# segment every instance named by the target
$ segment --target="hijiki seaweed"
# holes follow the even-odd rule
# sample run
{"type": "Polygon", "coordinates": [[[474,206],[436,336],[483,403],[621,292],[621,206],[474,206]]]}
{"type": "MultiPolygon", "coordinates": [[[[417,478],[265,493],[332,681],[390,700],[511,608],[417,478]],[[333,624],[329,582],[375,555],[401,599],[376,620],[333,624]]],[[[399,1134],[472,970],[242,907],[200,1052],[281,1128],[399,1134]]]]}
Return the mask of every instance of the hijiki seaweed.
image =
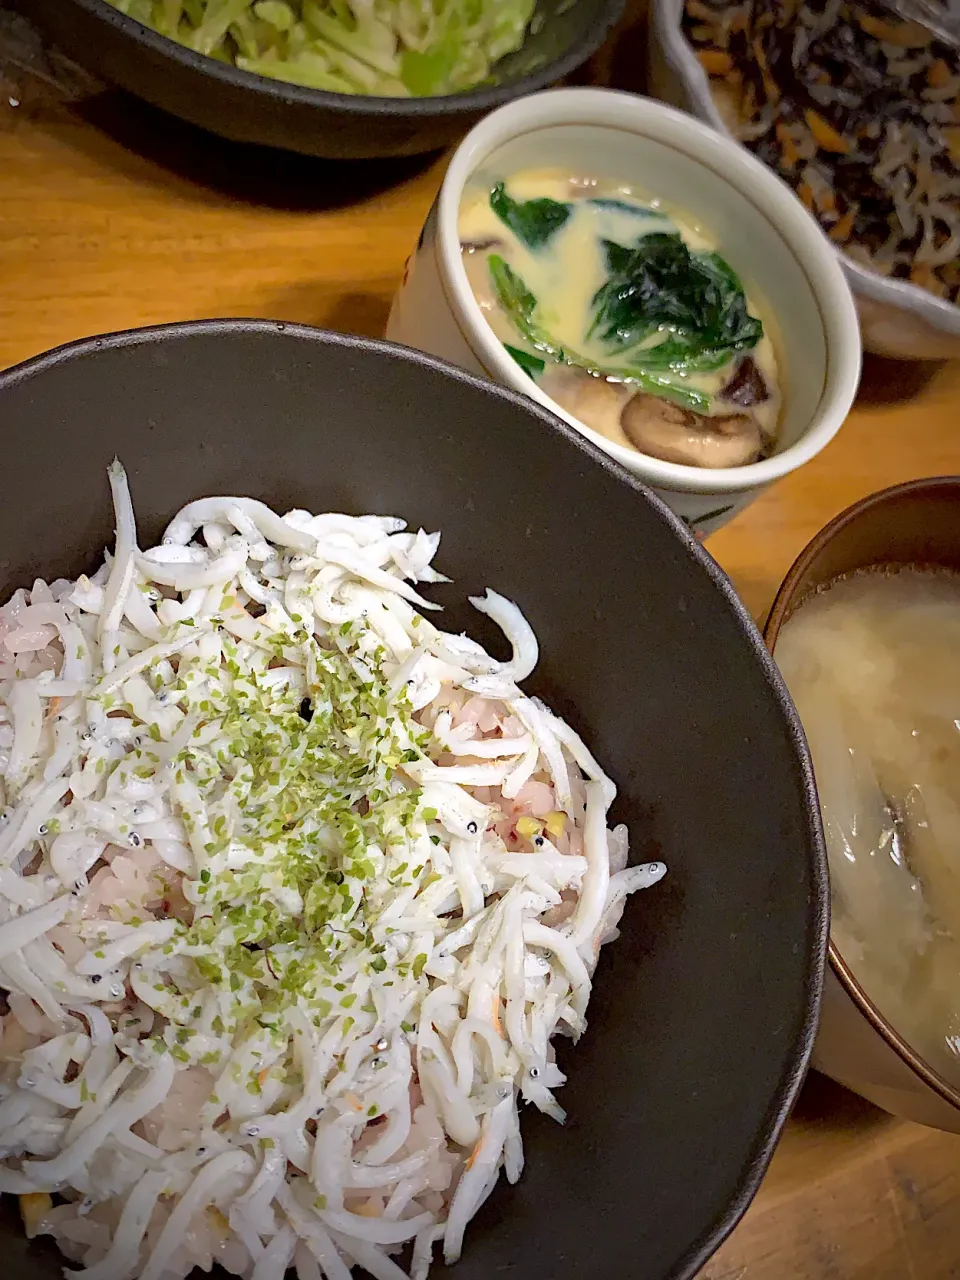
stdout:
{"type": "Polygon", "coordinates": [[[683,26],[710,78],[711,90],[727,126],[746,145],[791,184],[834,242],[855,260],[885,276],[906,279],[955,304],[960,296],[960,51],[917,22],[903,19],[878,6],[833,0],[805,5],[793,0],[743,0],[742,4],[686,0],[683,26]]]}

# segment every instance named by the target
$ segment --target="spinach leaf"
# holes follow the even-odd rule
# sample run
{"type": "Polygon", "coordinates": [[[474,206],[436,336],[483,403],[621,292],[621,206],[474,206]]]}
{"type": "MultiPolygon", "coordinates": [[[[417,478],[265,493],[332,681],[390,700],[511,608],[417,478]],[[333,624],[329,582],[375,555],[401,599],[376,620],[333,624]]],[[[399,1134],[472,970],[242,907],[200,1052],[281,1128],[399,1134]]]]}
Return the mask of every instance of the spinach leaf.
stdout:
{"type": "Polygon", "coordinates": [[[504,347],[507,352],[527,375],[534,380],[543,372],[546,364],[545,360],[517,347],[504,343],[504,347]]]}
{"type": "Polygon", "coordinates": [[[540,198],[524,202],[515,201],[506,192],[505,185],[501,182],[493,188],[490,198],[491,207],[498,217],[528,247],[535,250],[543,247],[566,222],[571,214],[571,205],[546,198],[540,198]]]}
{"type": "Polygon", "coordinates": [[[735,352],[755,346],[764,333],[761,321],[749,314],[741,282],[726,262],[716,253],[691,254],[680,234],[655,232],[643,237],[631,248],[604,240],[603,247],[609,277],[593,298],[594,317],[589,336],[596,334],[613,353],[623,354],[660,329],[669,331],[670,337],[654,347],[631,353],[632,359],[645,367],[692,371],[722,367],[735,352]]]}
{"type": "MultiPolygon", "coordinates": [[[[596,376],[609,376],[637,386],[652,394],[669,398],[684,406],[701,412],[709,409],[709,397],[694,389],[678,384],[676,375],[672,369],[645,369],[631,364],[603,367],[586,357],[565,347],[555,340],[536,318],[537,300],[522,278],[500,255],[492,254],[487,258],[490,276],[501,307],[521,336],[542,356],[558,363],[581,368],[596,376]]],[[[507,349],[516,360],[515,350],[504,343],[507,349]]]]}
{"type": "Polygon", "coordinates": [[[560,346],[552,342],[549,336],[534,319],[538,301],[518,273],[498,254],[491,254],[488,259],[489,273],[501,307],[519,332],[535,349],[553,357],[557,361],[564,362],[564,352],[560,346]]]}

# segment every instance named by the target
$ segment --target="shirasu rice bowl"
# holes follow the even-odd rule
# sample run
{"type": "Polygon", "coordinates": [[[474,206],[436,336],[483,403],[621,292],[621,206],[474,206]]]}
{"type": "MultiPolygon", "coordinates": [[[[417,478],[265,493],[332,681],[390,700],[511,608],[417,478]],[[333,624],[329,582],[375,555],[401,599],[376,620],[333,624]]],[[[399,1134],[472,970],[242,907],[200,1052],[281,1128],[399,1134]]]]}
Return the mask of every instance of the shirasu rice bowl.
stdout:
{"type": "Polygon", "coordinates": [[[379,1280],[424,1279],[438,1243],[447,1262],[459,1257],[466,1225],[504,1173],[514,1183],[524,1164],[517,1107],[523,1100],[562,1122],[552,1036],[581,1034],[600,945],[614,936],[626,897],[663,876],[660,862],[627,868],[627,829],[606,824],[615,789],[579,736],[519,686],[538,660],[535,636],[515,605],[491,591],[472,602],[504,629],[514,656],[500,663],[467,637],[438,631],[413,583],[441,580],[431,565],[440,538],[391,518],[291,512],[282,517],[255,500],[223,496],[190,503],[172,520],[159,547],[140,551],[126,474],[112,464],[116,548],[94,576],[19,589],[0,610],[0,984],[8,992],[0,1036],[0,1190],[18,1195],[28,1235],[51,1234],[85,1280],[169,1280],[218,1263],[236,1276],[280,1280],[291,1266],[301,1280],[347,1280],[356,1264],[379,1280]]]}

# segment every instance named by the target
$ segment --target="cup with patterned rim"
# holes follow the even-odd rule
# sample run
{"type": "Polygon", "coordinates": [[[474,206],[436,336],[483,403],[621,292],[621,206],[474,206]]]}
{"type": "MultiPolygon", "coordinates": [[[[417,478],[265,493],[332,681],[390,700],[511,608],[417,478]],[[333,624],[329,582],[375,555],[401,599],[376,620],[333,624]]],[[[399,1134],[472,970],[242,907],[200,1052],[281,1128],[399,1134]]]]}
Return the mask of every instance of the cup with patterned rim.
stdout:
{"type": "Polygon", "coordinates": [[[649,485],[695,530],[704,535],[721,526],[774,482],[811,460],[838,432],[853,401],[860,375],[861,349],[855,306],[841,269],[816,224],[785,184],[742,148],[691,117],[644,97],[598,89],[563,89],[524,97],[492,113],[469,133],[455,153],[406,270],[389,319],[386,337],[448,359],[526,394],[565,420],[649,485]],[[533,167],[549,167],[630,184],[704,228],[759,302],[777,351],[784,402],[776,450],[770,457],[739,467],[716,469],[683,465],[654,458],[596,433],[552,400],[523,372],[494,335],[472,293],[461,258],[457,216],[466,184],[533,167]]]}

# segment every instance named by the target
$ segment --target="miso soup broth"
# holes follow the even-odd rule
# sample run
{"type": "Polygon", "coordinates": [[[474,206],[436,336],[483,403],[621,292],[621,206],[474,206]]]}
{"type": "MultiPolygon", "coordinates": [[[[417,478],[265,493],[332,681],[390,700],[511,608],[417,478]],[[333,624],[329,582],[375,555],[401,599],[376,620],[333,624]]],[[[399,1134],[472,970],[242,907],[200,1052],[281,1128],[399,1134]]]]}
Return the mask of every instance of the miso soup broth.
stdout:
{"type": "Polygon", "coordinates": [[[774,654],[798,709],[812,752],[828,847],[833,905],[832,936],[842,955],[870,999],[907,1042],[952,1084],[960,1086],[960,575],[904,568],[896,572],[870,571],[842,580],[802,605],[781,630],[774,654]]]}
{"type": "Polygon", "coordinates": [[[781,406],[780,376],[768,324],[708,235],[682,215],[643,199],[629,185],[544,169],[519,172],[499,182],[478,178],[460,202],[459,230],[464,266],[473,294],[494,333],[523,370],[556,404],[611,441],[665,461],[712,468],[746,465],[770,454],[775,449],[781,406]]]}

